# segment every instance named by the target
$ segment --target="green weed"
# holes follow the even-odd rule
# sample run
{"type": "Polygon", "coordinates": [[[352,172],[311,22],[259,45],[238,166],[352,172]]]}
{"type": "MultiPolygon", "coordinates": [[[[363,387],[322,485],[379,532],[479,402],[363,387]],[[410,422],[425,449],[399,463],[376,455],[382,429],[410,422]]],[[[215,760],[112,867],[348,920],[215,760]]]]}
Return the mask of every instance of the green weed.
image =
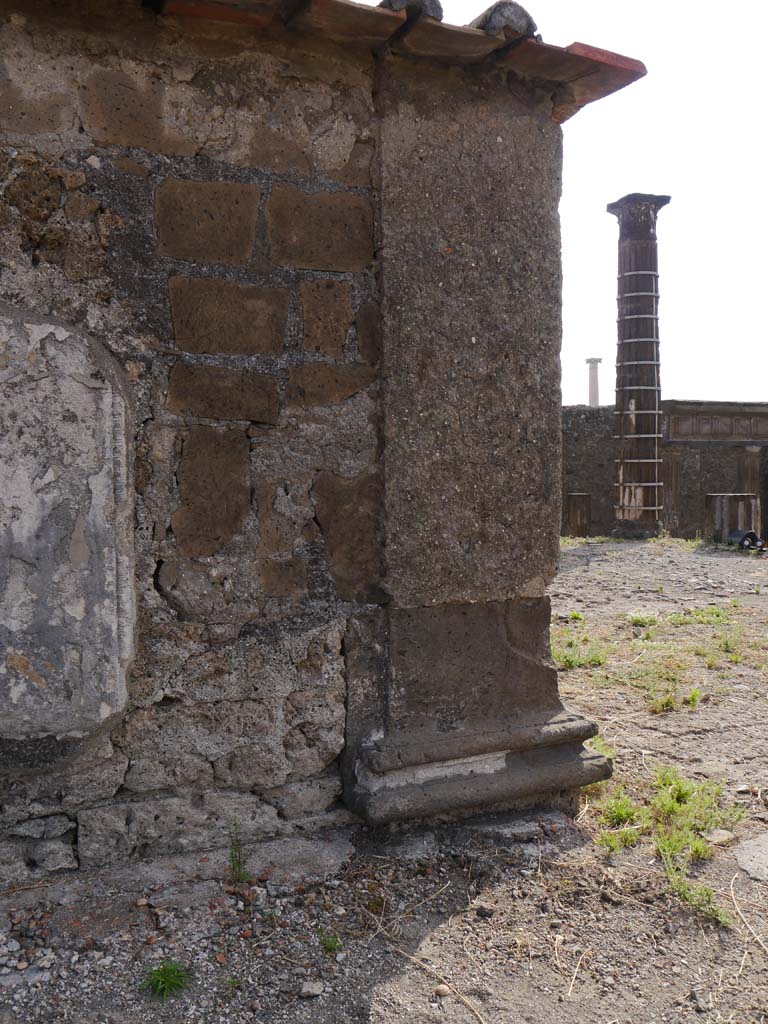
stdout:
{"type": "Polygon", "coordinates": [[[602,755],[607,758],[614,760],[616,755],[614,750],[600,735],[596,735],[588,741],[589,746],[597,753],[602,755]]]}
{"type": "Polygon", "coordinates": [[[584,621],[585,619],[584,614],[578,611],[574,610],[569,613],[569,619],[572,621],[584,621]]]}
{"type": "Polygon", "coordinates": [[[647,708],[654,714],[664,714],[675,710],[676,706],[676,695],[674,691],[668,690],[651,697],[647,708]]]}
{"type": "Polygon", "coordinates": [[[325,951],[330,955],[334,955],[340,951],[342,947],[341,939],[333,933],[329,933],[320,928],[319,933],[320,941],[325,951]]]}
{"type": "Polygon", "coordinates": [[[622,786],[618,786],[613,793],[604,800],[601,806],[600,822],[611,827],[619,827],[638,822],[639,808],[626,794],[622,786]]]}
{"type": "Polygon", "coordinates": [[[692,709],[696,707],[700,701],[702,696],[701,690],[695,687],[687,696],[683,698],[683,703],[692,709]]]}
{"type": "Polygon", "coordinates": [[[149,971],[142,987],[150,990],[151,995],[164,1001],[167,997],[179,995],[191,983],[191,974],[187,968],[175,961],[166,960],[158,967],[149,971]]]}
{"type": "Polygon", "coordinates": [[[230,831],[230,841],[228,871],[231,881],[237,884],[244,883],[249,881],[250,875],[245,865],[243,858],[242,846],[239,832],[239,828],[236,824],[231,826],[230,831]]]}
{"type": "Polygon", "coordinates": [[[592,641],[588,634],[574,634],[567,629],[558,631],[553,635],[552,648],[552,654],[559,668],[566,670],[585,667],[599,667],[607,662],[607,652],[603,645],[596,641],[592,641]]]}

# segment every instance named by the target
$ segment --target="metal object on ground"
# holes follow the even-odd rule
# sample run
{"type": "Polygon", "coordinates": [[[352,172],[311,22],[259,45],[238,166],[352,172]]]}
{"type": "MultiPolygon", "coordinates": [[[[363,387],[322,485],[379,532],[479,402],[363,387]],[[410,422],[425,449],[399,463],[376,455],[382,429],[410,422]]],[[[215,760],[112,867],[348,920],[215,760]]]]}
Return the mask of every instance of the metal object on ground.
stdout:
{"type": "Polygon", "coordinates": [[[735,545],[744,550],[761,549],[765,547],[765,542],[753,531],[733,530],[728,534],[727,543],[731,545],[735,545]]]}
{"type": "Polygon", "coordinates": [[[656,236],[657,212],[670,201],[670,197],[635,193],[627,195],[606,207],[619,221],[617,320],[618,339],[616,373],[616,436],[622,440],[617,472],[615,513],[619,532],[635,535],[652,535],[658,532],[663,510],[663,486],[660,480],[659,442],[661,434],[658,309],[658,260],[656,236]]]}
{"type": "Polygon", "coordinates": [[[733,531],[753,532],[759,536],[761,518],[759,497],[754,494],[708,494],[705,498],[705,539],[720,543],[726,543],[733,531]]]}

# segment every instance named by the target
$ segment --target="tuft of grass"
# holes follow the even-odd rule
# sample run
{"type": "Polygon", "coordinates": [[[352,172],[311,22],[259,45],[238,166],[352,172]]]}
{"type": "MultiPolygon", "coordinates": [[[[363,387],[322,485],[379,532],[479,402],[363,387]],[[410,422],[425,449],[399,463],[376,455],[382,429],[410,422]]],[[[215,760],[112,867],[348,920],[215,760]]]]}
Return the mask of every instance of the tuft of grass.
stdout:
{"type": "Polygon", "coordinates": [[[732,827],[742,814],[739,808],[725,808],[721,806],[723,786],[708,780],[700,782],[683,777],[675,767],[663,766],[657,769],[651,799],[644,805],[636,804],[619,785],[600,805],[599,823],[603,826],[597,841],[611,854],[634,844],[647,835],[652,837],[656,854],[665,872],[670,891],[697,913],[710,918],[723,925],[730,923],[727,914],[716,902],[711,888],[693,883],[688,876],[691,866],[711,858],[714,852],[703,836],[711,829],[732,827]]]}
{"type": "Polygon", "coordinates": [[[188,987],[191,981],[191,973],[186,967],[175,961],[165,960],[160,966],[149,971],[141,988],[149,989],[151,996],[165,1001],[168,997],[179,995],[182,991],[188,987]]]}
{"type": "Polygon", "coordinates": [[[569,619],[572,621],[584,621],[585,619],[584,614],[578,611],[574,610],[569,613],[569,619]]]}
{"type": "Polygon", "coordinates": [[[588,743],[591,749],[607,758],[614,760],[616,756],[614,748],[608,743],[600,735],[596,735],[589,740],[588,743]]]}
{"type": "Polygon", "coordinates": [[[692,709],[695,709],[701,699],[702,695],[701,690],[697,688],[693,688],[687,696],[683,698],[683,703],[692,709]]]}
{"type": "Polygon", "coordinates": [[[601,823],[615,828],[637,823],[639,816],[639,808],[625,792],[623,786],[618,786],[611,795],[607,796],[601,805],[601,814],[599,819],[601,823]]]}
{"type": "Polygon", "coordinates": [[[651,697],[647,708],[654,714],[664,714],[674,711],[676,707],[676,694],[674,690],[666,690],[651,697]]]}
{"type": "Polygon", "coordinates": [[[318,932],[321,944],[328,955],[334,955],[340,951],[342,947],[342,941],[337,935],[327,932],[320,928],[318,932]]]}
{"type": "Polygon", "coordinates": [[[244,863],[243,854],[238,825],[235,824],[230,827],[230,842],[228,868],[228,873],[231,881],[237,884],[248,882],[251,876],[244,863]]]}
{"type": "Polygon", "coordinates": [[[607,662],[607,652],[604,646],[597,641],[593,641],[587,633],[573,633],[569,628],[554,631],[552,643],[552,655],[559,668],[565,670],[587,667],[599,667],[607,662]]]}
{"type": "Polygon", "coordinates": [[[656,625],[657,619],[653,614],[639,613],[630,613],[627,618],[630,625],[643,628],[656,625]]]}

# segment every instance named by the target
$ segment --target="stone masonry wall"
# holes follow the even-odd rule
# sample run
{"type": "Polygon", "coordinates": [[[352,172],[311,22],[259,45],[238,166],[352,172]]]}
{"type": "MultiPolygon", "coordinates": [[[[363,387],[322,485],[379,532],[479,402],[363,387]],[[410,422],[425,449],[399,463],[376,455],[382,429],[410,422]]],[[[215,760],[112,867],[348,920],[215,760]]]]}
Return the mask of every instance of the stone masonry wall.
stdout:
{"type": "MultiPolygon", "coordinates": [[[[615,459],[621,454],[618,442],[613,439],[614,425],[613,407],[570,406],[562,408],[563,475],[562,480],[563,496],[574,492],[591,494],[592,521],[590,536],[608,536],[615,525],[614,511],[616,470],[615,459]]],[[[565,510],[565,497],[562,505],[565,510]]]]}
{"type": "Polygon", "coordinates": [[[7,630],[0,653],[0,707],[14,710],[0,729],[0,875],[15,882],[65,867],[89,867],[225,843],[234,824],[244,840],[347,820],[346,804],[375,821],[517,801],[562,800],[611,771],[605,759],[581,746],[596,727],[561,706],[549,650],[548,582],[556,570],[560,475],[558,360],[560,333],[559,197],[562,131],[552,118],[553,91],[500,68],[491,73],[342,48],[300,33],[161,18],[119,0],[0,0],[0,377],[11,400],[3,413],[9,455],[23,470],[0,485],[9,569],[0,568],[0,601],[7,630]]]}
{"type": "MultiPolygon", "coordinates": [[[[380,551],[377,389],[379,322],[374,256],[372,59],[299,36],[288,44],[225,27],[164,22],[124,4],[104,3],[84,18],[79,4],[2,4],[0,22],[3,69],[0,79],[0,298],[8,323],[22,325],[32,317],[47,354],[75,333],[110,355],[132,409],[138,639],[125,710],[105,704],[103,727],[88,739],[53,724],[23,744],[7,722],[0,741],[0,876],[20,881],[41,871],[226,842],[227,827],[236,821],[244,839],[310,823],[337,805],[346,698],[342,638],[348,617],[379,598],[380,551]]],[[[45,672],[15,634],[8,638],[0,679],[5,700],[45,672]]],[[[0,575],[0,595],[7,604],[19,599],[8,578],[0,575]]]]}

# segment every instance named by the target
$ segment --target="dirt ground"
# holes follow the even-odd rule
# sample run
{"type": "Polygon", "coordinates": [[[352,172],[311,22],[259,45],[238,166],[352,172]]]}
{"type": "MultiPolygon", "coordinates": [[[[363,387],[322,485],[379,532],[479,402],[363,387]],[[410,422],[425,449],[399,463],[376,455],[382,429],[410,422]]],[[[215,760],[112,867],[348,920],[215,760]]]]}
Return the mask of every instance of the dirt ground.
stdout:
{"type": "Polygon", "coordinates": [[[561,570],[552,587],[554,652],[565,702],[600,722],[603,749],[614,753],[615,779],[586,793],[575,825],[557,813],[494,816],[457,823],[423,823],[376,833],[365,829],[269,843],[242,851],[253,882],[236,888],[226,881],[224,851],[0,894],[0,1023],[57,1021],[95,1024],[271,1022],[457,1024],[642,1024],[665,1021],[768,1022],[768,883],[757,881],[738,866],[740,844],[768,833],[768,633],[768,558],[674,542],[568,542],[563,545],[561,570]],[[636,807],[648,807],[659,767],[676,767],[687,779],[723,782],[722,807],[742,812],[712,847],[713,857],[690,868],[691,885],[708,885],[726,925],[693,910],[671,891],[650,835],[612,855],[601,843],[617,830],[603,820],[608,805],[624,792],[636,807]],[[189,969],[189,983],[177,997],[160,1002],[143,987],[149,971],[169,959],[189,969]]]}

